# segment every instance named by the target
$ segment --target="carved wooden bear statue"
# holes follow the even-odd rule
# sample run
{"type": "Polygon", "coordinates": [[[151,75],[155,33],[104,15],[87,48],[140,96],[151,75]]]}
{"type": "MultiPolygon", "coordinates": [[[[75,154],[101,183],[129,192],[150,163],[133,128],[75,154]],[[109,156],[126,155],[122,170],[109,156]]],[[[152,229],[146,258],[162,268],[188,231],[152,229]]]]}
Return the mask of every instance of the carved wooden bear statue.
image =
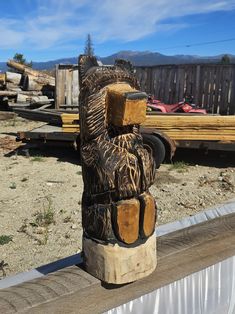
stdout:
{"type": "Polygon", "coordinates": [[[85,263],[87,271],[105,282],[119,284],[133,281],[148,275],[156,268],[156,238],[154,234],[156,219],[156,207],[155,202],[148,189],[154,180],[155,172],[154,160],[149,152],[144,148],[142,138],[139,131],[139,125],[145,120],[146,112],[146,94],[139,91],[139,86],[133,74],[131,63],[120,60],[116,61],[115,66],[99,66],[95,57],[81,55],[79,59],[80,97],[79,101],[80,107],[80,115],[82,172],[84,184],[82,203],[83,249],[85,263]]]}

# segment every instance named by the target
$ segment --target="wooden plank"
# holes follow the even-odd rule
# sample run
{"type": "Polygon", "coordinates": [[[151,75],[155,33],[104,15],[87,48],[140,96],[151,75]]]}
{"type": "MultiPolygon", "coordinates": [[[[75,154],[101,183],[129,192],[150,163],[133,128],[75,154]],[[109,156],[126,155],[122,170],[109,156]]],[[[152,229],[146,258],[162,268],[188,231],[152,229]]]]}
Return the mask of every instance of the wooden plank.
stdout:
{"type": "Polygon", "coordinates": [[[227,114],[227,106],[226,99],[227,83],[227,67],[225,66],[223,66],[222,71],[222,77],[221,81],[222,81],[221,87],[221,91],[220,108],[220,114],[227,114]]]}
{"type": "Polygon", "coordinates": [[[232,74],[235,65],[205,64],[200,64],[196,65],[164,65],[149,67],[136,67],[138,76],[141,80],[141,89],[156,96],[156,98],[166,102],[167,103],[174,103],[183,99],[185,91],[186,93],[194,95],[195,103],[199,106],[205,107],[213,113],[223,113],[232,112],[230,108],[235,106],[235,100],[231,105],[229,101],[232,93],[233,100],[235,97],[231,86],[234,86],[233,80],[235,79],[232,74]],[[152,75],[152,83],[150,81],[152,75]]]}
{"type": "Polygon", "coordinates": [[[44,313],[81,313],[85,314],[90,313],[102,313],[121,305],[173,282],[229,258],[235,254],[235,214],[231,214],[208,221],[168,234],[157,239],[157,248],[158,264],[156,270],[149,276],[143,279],[127,285],[118,286],[105,285],[86,273],[79,267],[75,266],[67,268],[55,273],[50,274],[42,278],[27,282],[11,288],[0,290],[0,304],[1,308],[4,312],[11,311],[13,307],[22,312],[26,310],[31,314],[44,313]],[[24,291],[28,291],[27,295],[24,291]]]}
{"type": "Polygon", "coordinates": [[[6,74],[4,73],[0,73],[0,84],[3,85],[6,83],[6,74]]]}
{"type": "Polygon", "coordinates": [[[72,76],[72,105],[74,106],[78,106],[79,104],[79,79],[78,75],[79,77],[78,69],[73,69],[72,76]]]}
{"type": "Polygon", "coordinates": [[[230,103],[229,113],[231,114],[235,114],[235,64],[232,69],[231,87],[230,103]]]}
{"type": "Polygon", "coordinates": [[[211,116],[209,115],[193,116],[153,115],[147,115],[146,121],[144,122],[143,127],[150,128],[155,128],[162,131],[172,139],[175,140],[214,140],[235,141],[235,116],[211,116]]]}
{"type": "Polygon", "coordinates": [[[168,67],[164,70],[166,71],[166,75],[164,87],[164,101],[165,103],[169,103],[170,101],[170,88],[172,76],[170,75],[172,75],[172,71],[170,67],[168,67]]]}
{"type": "Polygon", "coordinates": [[[214,105],[214,109],[213,113],[219,113],[220,107],[220,101],[221,87],[222,69],[221,67],[217,67],[216,70],[215,88],[215,90],[214,105]]]}
{"type": "Polygon", "coordinates": [[[229,116],[207,115],[187,115],[189,116],[183,115],[184,116],[176,115],[147,115],[145,123],[142,125],[147,126],[149,126],[158,128],[162,126],[175,127],[180,127],[184,126],[191,127],[213,127],[217,126],[219,127],[230,126],[234,126],[235,124],[235,117],[233,116],[229,116]]]}
{"type": "Polygon", "coordinates": [[[61,115],[60,113],[52,112],[51,113],[47,111],[45,112],[38,110],[23,109],[15,108],[14,111],[16,113],[21,117],[27,119],[36,121],[40,121],[48,123],[55,125],[62,125],[61,115]]]}
{"type": "Polygon", "coordinates": [[[65,90],[66,98],[66,105],[71,106],[72,104],[72,68],[70,69],[66,69],[65,76],[65,80],[66,92],[65,90]]]}
{"type": "Polygon", "coordinates": [[[200,65],[197,65],[196,68],[196,73],[195,86],[194,99],[196,104],[199,104],[199,93],[200,77],[200,72],[201,68],[200,65]]]}
{"type": "Polygon", "coordinates": [[[204,83],[204,97],[203,108],[208,108],[208,98],[209,92],[210,76],[210,68],[207,66],[205,66],[205,70],[204,83]]]}
{"type": "Polygon", "coordinates": [[[55,98],[55,106],[57,110],[60,107],[61,103],[61,88],[60,90],[61,84],[61,76],[60,72],[59,65],[56,65],[56,72],[55,79],[56,83],[55,98]]]}
{"type": "Polygon", "coordinates": [[[171,104],[176,102],[176,74],[177,76],[176,71],[176,67],[175,65],[172,69],[173,73],[172,75],[172,79],[170,88],[171,90],[170,94],[170,98],[169,103],[171,104]]]}

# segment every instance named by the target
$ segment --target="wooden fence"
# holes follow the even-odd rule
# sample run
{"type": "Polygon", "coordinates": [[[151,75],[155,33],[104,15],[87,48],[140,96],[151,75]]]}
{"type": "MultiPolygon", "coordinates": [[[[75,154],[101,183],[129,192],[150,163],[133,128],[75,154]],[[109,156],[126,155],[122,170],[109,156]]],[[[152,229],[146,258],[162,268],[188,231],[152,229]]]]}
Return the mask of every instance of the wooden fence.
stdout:
{"type": "Polygon", "coordinates": [[[59,109],[78,110],[78,103],[79,89],[78,70],[78,66],[76,65],[57,65],[56,68],[56,99],[55,104],[56,102],[56,108],[59,109]]]}
{"type": "MultiPolygon", "coordinates": [[[[141,90],[154,95],[157,99],[170,104],[182,101],[185,94],[194,96],[194,102],[199,106],[206,109],[211,113],[230,114],[235,114],[235,65],[205,64],[190,64],[188,65],[163,65],[148,67],[136,67],[136,74],[141,86],[141,90]]],[[[78,110],[78,105],[79,88],[78,79],[78,67],[75,65],[57,65],[56,70],[56,108],[78,110]]]]}
{"type": "Polygon", "coordinates": [[[188,65],[162,65],[150,67],[136,67],[136,73],[141,85],[141,90],[153,95],[158,99],[166,103],[175,103],[183,100],[184,95],[187,94],[194,96],[194,103],[204,108],[212,113],[229,114],[235,114],[235,65],[205,64],[190,64],[188,65]]]}

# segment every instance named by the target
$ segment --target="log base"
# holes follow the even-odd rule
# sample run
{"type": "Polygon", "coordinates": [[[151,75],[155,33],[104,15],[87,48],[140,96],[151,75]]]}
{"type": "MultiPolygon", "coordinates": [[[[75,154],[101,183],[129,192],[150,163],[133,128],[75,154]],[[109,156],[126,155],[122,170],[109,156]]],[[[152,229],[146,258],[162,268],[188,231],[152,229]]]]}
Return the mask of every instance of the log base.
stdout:
{"type": "Polygon", "coordinates": [[[104,282],[115,284],[122,284],[132,282],[147,276],[151,274],[155,269],[157,264],[156,249],[156,237],[154,233],[145,243],[135,247],[122,247],[117,244],[113,245],[112,244],[104,245],[87,238],[83,236],[83,250],[86,269],[89,273],[104,282]]]}

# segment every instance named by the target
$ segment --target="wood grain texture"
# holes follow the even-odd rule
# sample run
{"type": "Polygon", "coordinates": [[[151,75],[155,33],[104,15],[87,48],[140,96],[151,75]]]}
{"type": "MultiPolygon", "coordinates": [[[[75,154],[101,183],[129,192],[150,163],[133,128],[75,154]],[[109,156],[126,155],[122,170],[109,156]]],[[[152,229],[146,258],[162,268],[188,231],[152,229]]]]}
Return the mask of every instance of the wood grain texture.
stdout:
{"type": "Polygon", "coordinates": [[[152,195],[148,193],[143,193],[140,197],[141,211],[142,216],[140,221],[141,221],[140,225],[141,229],[141,231],[144,237],[148,237],[149,236],[154,232],[156,220],[156,208],[155,201],[152,195]]]}
{"type": "MultiPolygon", "coordinates": [[[[107,115],[113,116],[114,121],[118,115],[116,113],[120,110],[122,116],[121,120],[130,121],[130,112],[127,113],[129,118],[125,118],[126,105],[129,105],[131,101],[139,100],[144,101],[144,115],[145,117],[146,102],[145,104],[146,94],[138,91],[138,85],[135,78],[132,73],[125,69],[123,62],[120,67],[116,66],[112,67],[98,67],[96,59],[81,55],[79,67],[80,87],[80,114],[79,112],[80,126],[81,150],[84,188],[82,208],[85,216],[87,208],[96,204],[112,204],[113,208],[119,208],[119,201],[123,200],[127,201],[134,198],[136,203],[139,203],[138,196],[149,189],[154,180],[155,172],[155,167],[153,159],[151,155],[143,146],[143,141],[139,129],[139,124],[133,124],[133,120],[130,124],[123,126],[113,125],[107,115]]],[[[120,224],[121,228],[116,228],[117,241],[121,241],[125,243],[132,243],[133,239],[129,238],[131,234],[131,227],[127,227],[129,235],[124,235],[124,225],[128,226],[132,225],[132,235],[137,242],[139,236],[139,232],[138,228],[140,215],[133,209],[133,215],[135,222],[131,221],[132,215],[127,216],[130,221],[123,224],[121,222],[125,215],[125,208],[121,206],[116,212],[117,216],[113,221],[118,221],[117,226],[120,224]]],[[[86,237],[90,234],[85,229],[86,237]]],[[[135,102],[131,110],[135,109],[135,102]]],[[[101,234],[100,230],[97,230],[97,234],[101,234]]],[[[136,115],[141,114],[137,112],[136,115]]]]}
{"type": "Polygon", "coordinates": [[[158,264],[156,269],[151,275],[136,282],[118,287],[114,287],[111,285],[106,286],[99,281],[76,266],[68,268],[46,276],[46,277],[21,284],[11,288],[0,290],[0,308],[4,310],[4,313],[15,313],[16,310],[31,314],[42,313],[80,313],[84,314],[93,313],[101,313],[137,298],[154,290],[221,261],[235,255],[235,214],[231,214],[218,218],[180,230],[158,238],[157,245],[158,264]]]}
{"type": "Polygon", "coordinates": [[[96,278],[102,278],[103,281],[112,284],[122,284],[138,280],[151,274],[155,269],[157,264],[156,245],[156,240],[155,235],[153,235],[147,239],[145,243],[134,247],[122,246],[122,247],[117,244],[111,244],[103,245],[102,243],[98,243],[87,238],[83,238],[83,251],[86,270],[96,278]]]}
{"type": "Polygon", "coordinates": [[[127,244],[129,244],[133,243],[138,239],[139,235],[139,230],[140,208],[140,204],[138,200],[133,198],[134,199],[123,200],[116,203],[116,219],[115,226],[117,238],[118,238],[123,242],[127,244]]]}
{"type": "Polygon", "coordinates": [[[164,133],[174,140],[212,140],[235,141],[235,117],[233,116],[202,115],[191,115],[187,116],[171,115],[147,115],[146,121],[143,124],[144,127],[149,128],[156,128],[164,133]]]}
{"type": "Polygon", "coordinates": [[[6,83],[6,74],[4,73],[0,73],[0,84],[3,85],[6,83]]]}
{"type": "Polygon", "coordinates": [[[56,68],[56,108],[63,108],[67,110],[75,109],[78,110],[79,84],[79,79],[78,66],[76,65],[67,65],[59,64],[56,68]]]}
{"type": "Polygon", "coordinates": [[[139,80],[142,91],[143,90],[150,94],[153,94],[158,99],[166,103],[172,104],[183,100],[184,95],[193,95],[195,100],[195,104],[207,110],[212,113],[217,113],[225,115],[230,114],[234,114],[235,110],[235,66],[232,64],[228,65],[216,64],[185,64],[183,65],[160,65],[149,67],[136,67],[136,74],[139,80]]]}
{"type": "Polygon", "coordinates": [[[149,206],[140,208],[139,195],[148,190],[154,179],[155,173],[155,166],[152,155],[144,148],[139,125],[146,115],[146,94],[139,91],[137,82],[134,76],[130,63],[117,61],[113,67],[99,66],[95,57],[84,56],[79,57],[80,97],[79,101],[80,105],[79,115],[80,121],[81,159],[84,187],[82,202],[83,247],[87,270],[105,282],[120,284],[139,279],[153,271],[156,265],[155,246],[155,238],[148,238],[153,234],[154,228],[149,231],[149,214],[140,214],[140,210],[149,212],[149,206]],[[141,217],[147,233],[141,233],[139,229],[141,217]],[[146,243],[151,243],[147,254],[146,250],[146,243]],[[149,258],[150,264],[146,263],[145,258],[149,258]]]}
{"type": "Polygon", "coordinates": [[[120,127],[128,125],[140,124],[144,122],[146,117],[146,102],[147,94],[140,92],[133,88],[129,84],[121,83],[116,84],[111,84],[107,86],[108,91],[106,99],[107,113],[107,117],[108,123],[120,127]]]}
{"type": "Polygon", "coordinates": [[[25,76],[29,75],[30,77],[34,77],[34,80],[40,84],[55,86],[55,78],[49,75],[44,72],[33,69],[30,67],[26,65],[18,63],[13,60],[8,60],[7,65],[11,68],[12,68],[25,75],[25,76]]]}
{"type": "MultiPolygon", "coordinates": [[[[12,83],[16,85],[19,85],[21,83],[22,75],[18,73],[10,72],[7,71],[5,75],[6,75],[6,81],[12,83]]],[[[1,82],[1,77],[0,80],[1,82]]]]}

